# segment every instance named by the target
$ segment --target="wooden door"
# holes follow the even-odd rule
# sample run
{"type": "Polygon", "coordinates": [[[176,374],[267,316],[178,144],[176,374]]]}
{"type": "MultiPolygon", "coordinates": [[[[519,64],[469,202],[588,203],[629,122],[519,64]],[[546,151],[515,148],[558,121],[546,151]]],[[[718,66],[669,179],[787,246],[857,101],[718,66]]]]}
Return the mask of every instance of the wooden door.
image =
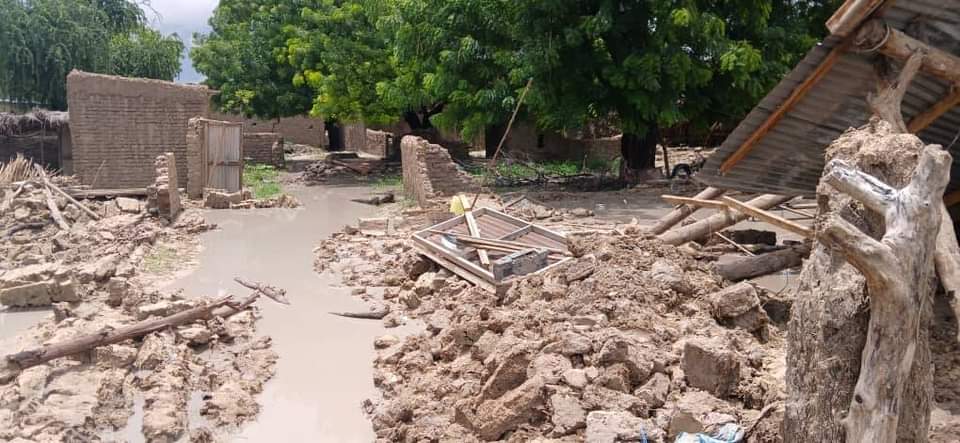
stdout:
{"type": "Polygon", "coordinates": [[[238,124],[222,124],[218,122],[212,122],[206,126],[205,138],[207,151],[207,187],[221,189],[231,192],[236,192],[241,190],[242,162],[241,142],[242,136],[242,126],[238,124]]]}

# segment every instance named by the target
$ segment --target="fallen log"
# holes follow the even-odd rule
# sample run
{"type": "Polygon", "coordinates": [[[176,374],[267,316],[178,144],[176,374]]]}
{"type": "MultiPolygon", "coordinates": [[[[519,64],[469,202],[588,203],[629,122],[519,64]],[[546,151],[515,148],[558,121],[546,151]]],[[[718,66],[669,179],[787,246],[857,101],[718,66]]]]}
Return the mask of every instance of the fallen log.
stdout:
{"type": "Polygon", "coordinates": [[[391,192],[380,195],[374,196],[364,199],[350,199],[354,202],[378,206],[382,204],[391,203],[395,202],[395,194],[391,192]]]}
{"type": "MultiPolygon", "coordinates": [[[[687,242],[701,239],[713,233],[734,225],[748,218],[747,214],[737,211],[718,211],[717,213],[694,223],[662,234],[658,237],[665,243],[672,245],[679,245],[687,242]]],[[[745,203],[753,208],[764,210],[769,209],[792,199],[794,197],[772,194],[764,194],[745,203]]]]}
{"type": "MultiPolygon", "coordinates": [[[[698,208],[688,204],[684,204],[677,207],[656,222],[654,226],[649,229],[652,234],[658,235],[663,233],[695,212],[698,208]]],[[[695,199],[707,200],[711,200],[723,195],[725,191],[721,189],[711,187],[707,187],[702,191],[694,196],[695,199]]]]}
{"type": "Polygon", "coordinates": [[[740,258],[724,263],[716,264],[716,272],[726,280],[734,282],[771,274],[786,269],[802,265],[803,259],[809,255],[810,251],[809,245],[801,244],[789,248],[760,255],[740,258]]]}
{"type": "MultiPolygon", "coordinates": [[[[231,294],[163,318],[142,321],[128,326],[117,328],[106,328],[98,332],[5,356],[5,361],[14,365],[13,374],[0,371],[0,381],[20,371],[60,358],[80,353],[91,349],[141,337],[148,334],[203,319],[214,317],[228,317],[242,311],[251,305],[262,295],[268,294],[256,289],[250,296],[238,302],[231,294]]],[[[269,286],[256,284],[255,285],[270,288],[269,286]]]]}
{"type": "Polygon", "coordinates": [[[285,290],[257,282],[249,282],[235,276],[234,281],[243,286],[255,291],[257,291],[277,302],[286,305],[291,305],[290,301],[287,299],[285,290]]]}

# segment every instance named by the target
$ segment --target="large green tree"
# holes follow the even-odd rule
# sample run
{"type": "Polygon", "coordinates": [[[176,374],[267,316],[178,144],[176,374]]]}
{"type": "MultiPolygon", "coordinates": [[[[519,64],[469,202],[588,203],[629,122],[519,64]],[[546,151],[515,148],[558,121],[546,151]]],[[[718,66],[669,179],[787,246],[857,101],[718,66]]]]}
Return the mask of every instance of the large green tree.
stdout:
{"type": "Polygon", "coordinates": [[[196,69],[207,77],[204,83],[221,92],[214,99],[224,111],[241,113],[266,118],[275,118],[306,113],[312,105],[313,91],[305,84],[294,85],[293,79],[298,70],[287,61],[286,53],[287,39],[283,32],[285,27],[294,26],[301,21],[299,3],[283,0],[221,0],[210,21],[212,31],[208,34],[194,36],[196,44],[191,50],[190,56],[196,69]]]}
{"type": "MultiPolygon", "coordinates": [[[[823,21],[840,0],[365,0],[223,0],[215,19],[240,2],[256,13],[231,16],[230,25],[245,30],[257,23],[271,23],[248,59],[267,59],[274,69],[260,72],[209,63],[205,72],[221,90],[237,87],[251,97],[266,95],[276,102],[278,94],[263,94],[269,79],[290,88],[309,88],[312,112],[337,119],[377,121],[404,118],[414,130],[440,126],[472,136],[506,121],[528,79],[534,79],[525,116],[544,129],[574,131],[597,119],[614,122],[624,132],[622,148],[627,174],[652,167],[659,128],[682,123],[704,127],[715,122],[734,122],[747,112],[824,33],[823,21]]],[[[220,45],[234,49],[250,36],[221,32],[213,21],[220,40],[208,39],[196,55],[220,45]]],[[[254,114],[270,107],[251,103],[254,114]]]]}
{"type": "Polygon", "coordinates": [[[123,75],[141,75],[172,81],[178,73],[183,44],[176,35],[164,37],[146,27],[144,13],[139,4],[129,0],[0,0],[0,98],[58,109],[66,109],[66,75],[73,69],[123,75]]]}

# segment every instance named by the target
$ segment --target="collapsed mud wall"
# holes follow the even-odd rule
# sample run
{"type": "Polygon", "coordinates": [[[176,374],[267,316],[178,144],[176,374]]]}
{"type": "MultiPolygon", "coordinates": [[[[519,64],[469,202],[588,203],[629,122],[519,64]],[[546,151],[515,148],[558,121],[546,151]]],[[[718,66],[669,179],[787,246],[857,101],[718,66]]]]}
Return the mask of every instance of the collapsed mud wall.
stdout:
{"type": "MultiPolygon", "coordinates": [[[[154,162],[157,156],[169,151],[181,158],[187,158],[187,123],[190,118],[209,114],[210,89],[200,86],[179,85],[170,82],[94,74],[74,70],[67,76],[67,98],[70,111],[74,170],[83,183],[102,188],[146,187],[154,182],[154,162]]],[[[185,187],[188,175],[186,162],[180,162],[178,167],[179,187],[185,187]]]]}
{"type": "Polygon", "coordinates": [[[255,163],[267,164],[278,167],[282,167],[284,163],[284,157],[283,146],[284,138],[280,133],[274,132],[243,132],[243,149],[244,157],[255,163]]]}
{"type": "Polygon", "coordinates": [[[466,192],[472,192],[478,190],[478,184],[465,172],[458,168],[447,149],[439,145],[430,143],[420,137],[408,136],[402,139],[401,143],[404,190],[407,195],[413,198],[423,207],[428,206],[431,199],[466,192]]]}
{"type": "MultiPolygon", "coordinates": [[[[514,125],[504,144],[503,150],[509,155],[533,161],[570,161],[611,160],[620,156],[620,136],[592,139],[569,138],[555,132],[541,132],[532,124],[525,122],[519,122],[514,125]]],[[[487,146],[495,149],[502,136],[502,131],[491,130],[487,135],[485,142],[487,146]]]]}

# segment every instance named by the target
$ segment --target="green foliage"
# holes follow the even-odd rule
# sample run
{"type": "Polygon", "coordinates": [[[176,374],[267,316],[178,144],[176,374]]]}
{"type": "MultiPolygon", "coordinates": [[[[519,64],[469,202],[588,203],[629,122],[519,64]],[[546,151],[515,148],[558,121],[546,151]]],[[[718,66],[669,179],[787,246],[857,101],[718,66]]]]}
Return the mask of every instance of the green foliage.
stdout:
{"type": "Polygon", "coordinates": [[[165,37],[157,31],[143,26],[127,34],[115,34],[110,42],[109,73],[125,76],[173,80],[181,71],[180,60],[185,45],[176,33],[165,37]]]}
{"type": "Polygon", "coordinates": [[[700,127],[738,119],[764,95],[825,32],[823,22],[841,0],[653,0],[638,2],[530,0],[223,0],[211,21],[214,31],[192,52],[193,59],[213,87],[220,89],[224,106],[262,115],[304,110],[336,120],[387,123],[403,116],[415,129],[439,126],[472,137],[507,121],[528,78],[535,79],[522,117],[536,122],[540,127],[564,131],[577,130],[593,119],[610,119],[626,132],[641,136],[651,128],[687,123],[700,127]],[[310,101],[309,106],[291,105],[288,92],[310,101]]]}
{"type": "Polygon", "coordinates": [[[0,98],[31,103],[56,109],[64,109],[66,105],[66,76],[73,69],[104,73],[134,73],[171,81],[179,73],[180,55],[182,44],[177,37],[163,37],[146,27],[144,13],[139,4],[131,0],[0,0],[0,98]]]}
{"type": "Polygon", "coordinates": [[[402,175],[397,174],[393,175],[385,175],[378,178],[372,183],[372,187],[379,189],[394,189],[402,187],[403,181],[402,175]]]}
{"type": "Polygon", "coordinates": [[[214,99],[223,111],[237,112],[269,119],[286,116],[302,114],[310,109],[312,102],[312,91],[305,85],[293,85],[293,78],[297,70],[286,60],[286,39],[283,28],[300,20],[300,12],[293,2],[278,0],[221,0],[210,21],[212,31],[206,35],[194,35],[196,45],[191,49],[190,56],[196,69],[207,77],[204,83],[221,92],[214,99]]]}
{"type": "Polygon", "coordinates": [[[279,173],[276,168],[270,165],[245,163],[243,174],[243,186],[252,190],[254,198],[261,199],[274,197],[282,193],[282,189],[279,182],[279,173]]]}

